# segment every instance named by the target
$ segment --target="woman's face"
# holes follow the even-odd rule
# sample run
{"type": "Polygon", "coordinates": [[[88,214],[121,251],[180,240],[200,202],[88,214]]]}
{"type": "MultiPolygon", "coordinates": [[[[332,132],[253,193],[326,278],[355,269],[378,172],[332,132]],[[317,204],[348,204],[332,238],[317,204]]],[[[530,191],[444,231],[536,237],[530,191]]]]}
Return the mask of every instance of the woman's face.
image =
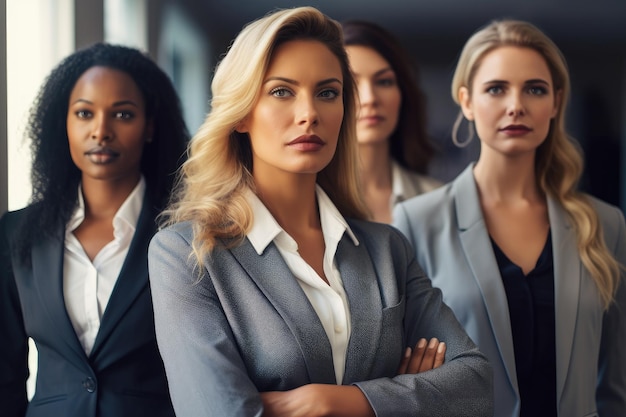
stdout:
{"type": "Polygon", "coordinates": [[[397,127],[402,98],[400,89],[397,82],[396,75],[389,62],[373,49],[365,46],[346,46],[346,50],[349,57],[350,65],[357,85],[360,105],[357,121],[357,135],[358,143],[362,145],[377,144],[388,140],[397,127]]]}
{"type": "Polygon", "coordinates": [[[90,179],[119,182],[127,181],[136,183],[140,176],[140,165],[144,144],[151,134],[146,118],[144,99],[139,89],[130,76],[121,71],[105,67],[96,66],[85,71],[77,81],[70,95],[66,124],[71,156],[74,163],[82,172],[83,181],[90,179]]]}
{"type": "Polygon", "coordinates": [[[488,52],[481,60],[471,85],[471,92],[463,86],[459,92],[459,100],[466,119],[475,121],[475,127],[482,144],[481,154],[496,154],[508,156],[516,156],[529,153],[533,155],[536,150],[545,140],[549,131],[551,119],[556,116],[559,104],[559,95],[555,95],[552,77],[545,59],[533,49],[513,46],[503,46],[488,52]]]}
{"type": "Polygon", "coordinates": [[[296,40],[281,44],[274,52],[263,80],[259,97],[250,114],[237,126],[237,131],[249,133],[253,157],[253,175],[256,181],[262,178],[274,178],[278,175],[291,174],[316,174],[326,167],[334,156],[343,119],[344,110],[342,97],[343,81],[342,70],[338,59],[322,42],[309,40],[296,40]]]}

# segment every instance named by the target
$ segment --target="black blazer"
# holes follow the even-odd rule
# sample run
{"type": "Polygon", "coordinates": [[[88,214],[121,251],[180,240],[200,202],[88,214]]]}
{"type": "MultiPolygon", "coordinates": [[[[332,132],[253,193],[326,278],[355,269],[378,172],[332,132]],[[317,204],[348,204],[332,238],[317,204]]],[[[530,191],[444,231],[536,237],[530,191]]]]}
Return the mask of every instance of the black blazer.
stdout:
{"type": "Polygon", "coordinates": [[[156,212],[146,197],[129,251],[101,321],[101,325],[91,355],[87,357],[77,337],[65,308],[63,289],[64,230],[60,229],[56,238],[38,240],[33,247],[29,265],[18,262],[11,250],[17,226],[29,208],[7,213],[0,220],[0,415],[8,417],[64,417],[174,416],[162,361],[156,345],[153,314],[147,267],[147,246],[156,229],[155,220],[156,212]],[[35,395],[28,404],[26,395],[28,336],[35,341],[38,351],[38,370],[35,395]]]}

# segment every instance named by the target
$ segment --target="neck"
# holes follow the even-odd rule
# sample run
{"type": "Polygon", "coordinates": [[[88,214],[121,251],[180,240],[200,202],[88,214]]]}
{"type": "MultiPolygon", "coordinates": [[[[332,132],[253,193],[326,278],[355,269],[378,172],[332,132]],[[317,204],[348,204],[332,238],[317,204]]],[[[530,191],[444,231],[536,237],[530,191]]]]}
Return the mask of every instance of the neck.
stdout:
{"type": "Polygon", "coordinates": [[[127,180],[119,182],[108,181],[104,181],[83,177],[81,185],[83,197],[85,204],[85,217],[94,219],[105,218],[113,218],[115,214],[139,182],[140,176],[131,181],[127,180]]]}
{"type": "Polygon", "coordinates": [[[481,152],[481,157],[476,164],[473,171],[474,177],[482,199],[499,202],[513,202],[521,200],[527,200],[536,201],[543,200],[543,194],[539,188],[537,181],[535,170],[535,161],[534,154],[529,154],[514,158],[483,158],[481,152]]]}
{"type": "Polygon", "coordinates": [[[316,185],[316,175],[295,175],[279,178],[275,178],[271,181],[263,182],[255,178],[255,183],[257,195],[280,225],[286,231],[292,235],[291,231],[300,230],[311,227],[320,228],[320,222],[315,189],[316,185]]]}

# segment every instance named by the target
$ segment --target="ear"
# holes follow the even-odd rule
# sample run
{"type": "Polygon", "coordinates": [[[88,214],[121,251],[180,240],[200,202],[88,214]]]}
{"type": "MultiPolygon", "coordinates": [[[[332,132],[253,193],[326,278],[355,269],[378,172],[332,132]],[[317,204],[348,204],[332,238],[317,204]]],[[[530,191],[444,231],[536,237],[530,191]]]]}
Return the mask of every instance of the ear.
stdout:
{"type": "Polygon", "coordinates": [[[234,130],[239,133],[247,133],[249,129],[248,128],[247,122],[247,118],[241,121],[236,125],[234,130]]]}
{"type": "Polygon", "coordinates": [[[552,118],[556,117],[557,114],[561,106],[562,100],[562,90],[558,90],[555,92],[554,107],[551,117],[552,118]]]}
{"type": "Polygon", "coordinates": [[[464,86],[459,88],[457,99],[460,105],[462,111],[464,115],[467,120],[472,121],[474,118],[471,102],[471,96],[468,88],[464,86]]]}

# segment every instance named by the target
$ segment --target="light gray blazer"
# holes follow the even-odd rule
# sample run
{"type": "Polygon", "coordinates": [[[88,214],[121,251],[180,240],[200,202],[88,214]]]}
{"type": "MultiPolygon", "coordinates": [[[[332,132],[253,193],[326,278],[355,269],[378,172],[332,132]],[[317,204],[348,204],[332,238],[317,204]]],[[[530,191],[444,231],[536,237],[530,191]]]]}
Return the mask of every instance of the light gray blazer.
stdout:
{"type": "MultiPolygon", "coordinates": [[[[259,392],[289,390],[310,383],[335,384],[335,377],[331,348],[319,318],[273,243],[268,246],[262,255],[258,255],[248,240],[231,249],[216,248],[206,260],[205,268],[195,268],[191,250],[192,228],[191,223],[181,223],[158,232],[149,247],[149,267],[155,314],[157,340],[164,362],[177,417],[216,416],[262,416],[262,404],[259,392]]],[[[492,371],[487,361],[467,336],[448,307],[442,303],[440,291],[434,288],[415,261],[413,250],[401,233],[387,225],[357,221],[348,221],[360,243],[357,247],[346,234],[338,244],[336,259],[350,306],[351,336],[347,352],[344,384],[355,384],[364,392],[378,416],[490,416],[493,412],[492,371]],[[420,337],[436,337],[447,343],[446,363],[438,369],[418,374],[395,376],[406,345],[413,347],[420,337]]]]}
{"type": "MultiPolygon", "coordinates": [[[[499,417],[515,417],[519,415],[520,405],[507,299],[482,212],[472,171],[473,163],[451,183],[430,193],[416,197],[397,206],[394,215],[394,223],[409,239],[417,252],[417,260],[435,285],[442,290],[445,303],[449,305],[470,336],[487,356],[494,370],[495,402],[495,415],[499,417]]],[[[557,406],[560,417],[598,416],[607,417],[626,416],[626,288],[623,275],[615,304],[605,314],[594,282],[582,263],[577,248],[576,234],[563,209],[553,198],[547,198],[554,259],[556,326],[557,406]]],[[[626,264],[626,232],[623,214],[617,208],[592,198],[592,202],[599,215],[608,248],[622,264],[626,264]]]]}

